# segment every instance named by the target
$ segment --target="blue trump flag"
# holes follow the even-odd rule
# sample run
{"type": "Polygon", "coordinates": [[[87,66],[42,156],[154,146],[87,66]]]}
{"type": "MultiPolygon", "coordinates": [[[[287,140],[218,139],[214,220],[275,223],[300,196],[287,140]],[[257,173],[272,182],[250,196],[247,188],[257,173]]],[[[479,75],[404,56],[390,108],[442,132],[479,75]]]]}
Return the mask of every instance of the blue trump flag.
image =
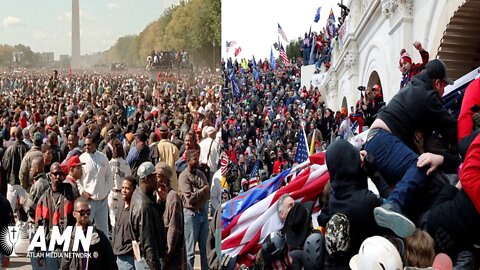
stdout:
{"type": "Polygon", "coordinates": [[[275,59],[273,53],[273,49],[271,49],[270,58],[270,65],[272,70],[275,70],[276,68],[276,64],[275,59]]]}
{"type": "Polygon", "coordinates": [[[240,93],[239,89],[235,76],[233,69],[230,73],[230,79],[232,86],[232,90],[234,97],[240,97],[240,93]]]}
{"type": "Polygon", "coordinates": [[[255,80],[258,80],[259,78],[259,74],[255,58],[252,54],[253,59],[254,75],[255,80]]]}
{"type": "Polygon", "coordinates": [[[222,227],[224,228],[239,214],[243,212],[257,202],[265,198],[274,192],[278,189],[285,178],[290,174],[291,168],[289,168],[276,176],[266,181],[242,194],[239,195],[228,201],[227,201],[221,216],[222,220],[222,227]]]}
{"type": "Polygon", "coordinates": [[[320,19],[320,15],[321,7],[318,7],[314,18],[314,22],[317,23],[318,23],[318,22],[320,19]]]}

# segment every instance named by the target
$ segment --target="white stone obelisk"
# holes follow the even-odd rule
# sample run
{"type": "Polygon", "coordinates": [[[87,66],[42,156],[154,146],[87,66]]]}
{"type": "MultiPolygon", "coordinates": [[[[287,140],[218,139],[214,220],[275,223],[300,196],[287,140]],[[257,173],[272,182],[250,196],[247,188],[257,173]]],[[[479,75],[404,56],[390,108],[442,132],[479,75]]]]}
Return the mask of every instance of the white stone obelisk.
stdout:
{"type": "Polygon", "coordinates": [[[76,69],[80,68],[80,30],[79,9],[79,0],[72,0],[72,31],[71,35],[72,39],[72,44],[71,67],[72,69],[76,69]]]}

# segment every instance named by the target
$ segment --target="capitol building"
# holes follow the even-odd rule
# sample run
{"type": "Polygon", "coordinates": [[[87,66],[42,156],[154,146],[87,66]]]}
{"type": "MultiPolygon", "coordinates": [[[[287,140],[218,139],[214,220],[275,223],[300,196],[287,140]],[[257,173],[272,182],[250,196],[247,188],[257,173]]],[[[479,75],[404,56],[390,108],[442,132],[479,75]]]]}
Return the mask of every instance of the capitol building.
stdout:
{"type": "MultiPolygon", "coordinates": [[[[319,85],[328,107],[335,108],[354,106],[361,94],[356,88],[361,85],[370,87],[378,83],[382,88],[384,99],[387,102],[398,92],[402,75],[398,68],[401,48],[405,48],[412,58],[414,63],[421,63],[420,53],[413,46],[414,41],[420,41],[424,49],[430,53],[430,59],[439,58],[445,62],[448,76],[454,80],[455,84],[445,89],[447,93],[462,87],[478,74],[480,63],[480,0],[351,0],[346,3],[350,11],[343,24],[338,31],[339,35],[337,40],[333,42],[332,65],[330,69],[321,75],[321,81],[319,85]]],[[[311,79],[320,75],[313,75],[315,70],[314,66],[305,66],[302,70],[302,85],[314,84],[311,79]]]]}

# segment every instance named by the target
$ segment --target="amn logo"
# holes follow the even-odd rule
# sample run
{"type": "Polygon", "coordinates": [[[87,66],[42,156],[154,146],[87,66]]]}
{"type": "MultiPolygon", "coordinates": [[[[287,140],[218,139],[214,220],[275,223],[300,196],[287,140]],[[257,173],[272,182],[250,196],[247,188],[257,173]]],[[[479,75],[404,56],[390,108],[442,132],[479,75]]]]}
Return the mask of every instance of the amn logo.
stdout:
{"type": "MultiPolygon", "coordinates": [[[[44,226],[39,226],[25,251],[28,257],[32,256],[38,256],[38,252],[41,252],[41,256],[54,256],[58,257],[69,256],[75,256],[79,255],[64,253],[69,251],[72,253],[80,253],[84,256],[90,257],[89,251],[93,232],[93,226],[88,226],[85,234],[80,226],[73,230],[74,226],[67,226],[61,234],[59,226],[53,226],[50,231],[50,236],[47,244],[47,237],[44,226]],[[63,254],[55,254],[56,247],[62,246],[63,254]],[[73,245],[70,244],[73,239],[73,245]],[[72,238],[73,231],[74,233],[72,238]]],[[[0,251],[13,257],[19,257],[15,252],[15,248],[17,245],[17,251],[26,247],[20,247],[18,243],[22,234],[20,229],[16,226],[8,226],[0,230],[0,251]]]]}
{"type": "MultiPolygon", "coordinates": [[[[72,240],[72,236],[73,226],[67,226],[62,234],[57,226],[53,226],[50,233],[50,239],[49,244],[47,250],[47,245],[45,231],[43,226],[39,226],[35,234],[30,242],[28,249],[29,252],[33,252],[37,248],[44,252],[48,251],[52,252],[55,251],[56,245],[63,245],[63,252],[68,251],[70,246],[70,241],[72,240]]],[[[89,250],[92,237],[93,230],[93,226],[88,226],[87,231],[85,235],[81,227],[76,227],[73,245],[71,252],[77,252],[79,249],[79,244],[82,243],[82,252],[88,252],[89,250]]]]}
{"type": "Polygon", "coordinates": [[[0,246],[1,250],[5,252],[6,254],[10,254],[10,257],[17,257],[17,255],[15,252],[15,247],[20,237],[20,229],[19,229],[15,226],[10,226],[6,227],[3,227],[1,231],[0,232],[0,246]]]}

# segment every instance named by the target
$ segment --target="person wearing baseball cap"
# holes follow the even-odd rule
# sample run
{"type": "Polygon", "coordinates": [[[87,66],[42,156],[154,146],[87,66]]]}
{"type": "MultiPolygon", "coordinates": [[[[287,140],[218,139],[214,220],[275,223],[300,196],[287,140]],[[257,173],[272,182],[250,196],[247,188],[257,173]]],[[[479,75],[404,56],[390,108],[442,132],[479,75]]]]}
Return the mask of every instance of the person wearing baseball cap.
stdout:
{"type": "Polygon", "coordinates": [[[155,167],[151,162],[147,161],[142,163],[137,170],[137,175],[139,178],[139,187],[133,193],[131,203],[131,222],[133,238],[132,245],[135,256],[135,264],[141,264],[151,269],[161,269],[166,251],[164,235],[164,225],[163,220],[157,208],[156,203],[153,198],[153,195],[157,189],[157,181],[155,171],[155,167]]]}
{"type": "MultiPolygon", "coordinates": [[[[457,141],[457,122],[453,117],[443,106],[441,98],[446,85],[453,82],[447,77],[445,64],[438,58],[427,63],[425,70],[413,77],[410,83],[399,91],[385,107],[379,112],[377,119],[373,122],[365,143],[365,149],[372,158],[375,167],[384,175],[388,175],[395,183],[395,187],[391,194],[383,205],[374,209],[374,216],[378,225],[391,229],[402,238],[410,236],[415,231],[415,226],[403,213],[415,206],[414,195],[418,189],[427,183],[427,177],[439,168],[445,160],[454,162],[455,158],[448,157],[446,152],[441,155],[426,153],[419,155],[411,150],[416,148],[414,141],[417,132],[427,135],[436,131],[442,138],[443,143],[455,145],[457,141]]],[[[460,164],[448,164],[448,166],[456,167],[460,164]]]]}
{"type": "Polygon", "coordinates": [[[155,172],[157,184],[157,189],[156,191],[158,200],[165,203],[165,210],[163,214],[163,220],[165,224],[167,238],[166,243],[167,246],[165,260],[165,269],[187,269],[187,265],[184,236],[184,218],[182,202],[180,197],[176,191],[171,188],[171,180],[173,172],[170,166],[164,162],[159,162],[155,167],[155,172]]]}
{"type": "Polygon", "coordinates": [[[82,166],[86,164],[86,163],[81,162],[79,157],[78,155],[70,157],[67,161],[67,166],[68,174],[65,179],[63,183],[68,183],[72,185],[73,188],[77,193],[78,191],[77,181],[78,181],[82,178],[83,174],[83,170],[82,166]]]}

